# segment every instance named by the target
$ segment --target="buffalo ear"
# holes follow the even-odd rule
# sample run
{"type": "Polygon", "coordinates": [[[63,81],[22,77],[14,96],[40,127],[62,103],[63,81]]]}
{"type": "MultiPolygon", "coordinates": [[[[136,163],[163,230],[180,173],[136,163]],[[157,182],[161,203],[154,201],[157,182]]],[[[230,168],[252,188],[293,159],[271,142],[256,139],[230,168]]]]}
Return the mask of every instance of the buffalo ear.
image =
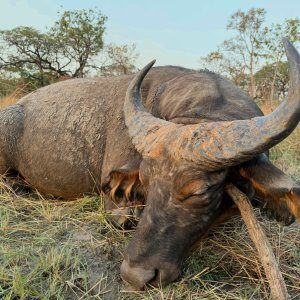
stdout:
{"type": "Polygon", "coordinates": [[[125,167],[119,168],[121,169],[112,170],[102,186],[102,189],[105,194],[109,195],[112,200],[117,204],[125,204],[126,202],[130,202],[137,201],[142,202],[143,194],[143,190],[139,178],[139,169],[132,169],[125,167]]]}
{"type": "Polygon", "coordinates": [[[291,224],[296,219],[300,219],[300,184],[287,175],[271,163],[266,156],[263,154],[245,163],[240,166],[240,173],[244,178],[248,179],[259,197],[259,201],[258,203],[264,213],[265,213],[270,217],[282,222],[287,225],[291,224]]]}
{"type": "Polygon", "coordinates": [[[295,217],[295,218],[300,220],[300,185],[298,185],[295,187],[290,191],[286,194],[286,200],[291,211],[295,217]]]}

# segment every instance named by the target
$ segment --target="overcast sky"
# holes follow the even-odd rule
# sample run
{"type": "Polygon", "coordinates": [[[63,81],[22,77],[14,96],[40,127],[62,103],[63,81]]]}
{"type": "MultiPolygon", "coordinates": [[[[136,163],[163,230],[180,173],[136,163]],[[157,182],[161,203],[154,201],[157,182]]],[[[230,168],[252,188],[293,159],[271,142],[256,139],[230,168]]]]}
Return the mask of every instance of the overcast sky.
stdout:
{"type": "Polygon", "coordinates": [[[265,8],[267,12],[266,20],[268,24],[280,22],[287,18],[300,17],[300,0],[278,0],[274,1],[260,0],[171,0],[72,0],[68,1],[56,0],[0,0],[0,29],[9,29],[19,26],[31,26],[42,31],[51,26],[58,17],[57,11],[98,7],[108,18],[106,26],[105,42],[114,42],[118,44],[124,43],[129,44],[135,43],[140,56],[137,63],[139,67],[156,57],[158,65],[178,65],[198,69],[200,56],[204,56],[215,49],[223,40],[234,34],[225,30],[229,16],[239,9],[245,11],[253,7],[265,8]]]}

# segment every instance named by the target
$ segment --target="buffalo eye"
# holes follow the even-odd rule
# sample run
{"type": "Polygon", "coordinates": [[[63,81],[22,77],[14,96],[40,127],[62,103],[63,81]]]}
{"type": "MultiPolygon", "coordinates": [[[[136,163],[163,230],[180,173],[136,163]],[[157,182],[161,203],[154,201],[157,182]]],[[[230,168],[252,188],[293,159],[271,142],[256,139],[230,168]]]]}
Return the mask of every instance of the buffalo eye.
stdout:
{"type": "Polygon", "coordinates": [[[205,194],[206,190],[207,190],[207,186],[203,181],[199,180],[192,180],[194,181],[190,181],[178,187],[176,193],[176,198],[181,201],[184,201],[192,197],[199,197],[205,194]]]}

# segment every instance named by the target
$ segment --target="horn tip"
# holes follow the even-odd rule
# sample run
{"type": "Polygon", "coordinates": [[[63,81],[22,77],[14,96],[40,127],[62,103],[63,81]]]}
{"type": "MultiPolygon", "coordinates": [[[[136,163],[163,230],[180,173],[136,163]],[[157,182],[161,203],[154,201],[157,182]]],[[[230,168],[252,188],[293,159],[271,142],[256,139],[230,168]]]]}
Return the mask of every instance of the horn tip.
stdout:
{"type": "Polygon", "coordinates": [[[156,63],[156,59],[154,59],[148,63],[145,68],[148,69],[149,69],[156,63]]]}
{"type": "MultiPolygon", "coordinates": [[[[297,68],[300,68],[300,57],[298,52],[293,44],[285,37],[283,37],[282,40],[283,45],[285,49],[286,55],[288,59],[289,63],[289,68],[291,69],[296,67],[297,64],[297,68]]],[[[300,70],[296,71],[299,72],[300,72],[300,70]]]]}
{"type": "Polygon", "coordinates": [[[293,48],[294,48],[293,44],[291,43],[287,37],[282,37],[281,40],[286,51],[288,51],[288,49],[293,48]]]}
{"type": "Polygon", "coordinates": [[[144,80],[143,79],[155,63],[157,61],[154,59],[141,69],[139,74],[140,80],[144,80]]]}

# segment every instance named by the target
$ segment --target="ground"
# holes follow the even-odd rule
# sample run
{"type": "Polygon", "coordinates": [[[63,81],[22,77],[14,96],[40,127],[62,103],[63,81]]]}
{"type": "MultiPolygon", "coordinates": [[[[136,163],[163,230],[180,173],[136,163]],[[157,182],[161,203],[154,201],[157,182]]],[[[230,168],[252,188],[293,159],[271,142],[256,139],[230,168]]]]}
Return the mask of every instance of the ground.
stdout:
{"type": "MultiPolygon", "coordinates": [[[[134,292],[126,291],[120,278],[119,271],[123,251],[132,233],[115,229],[106,221],[100,196],[88,196],[72,202],[59,202],[38,197],[30,199],[12,196],[8,191],[1,194],[0,217],[0,299],[7,299],[267,299],[269,291],[259,259],[242,221],[237,218],[213,231],[195,246],[183,267],[183,275],[178,281],[163,289],[152,289],[142,292],[134,292]]],[[[293,299],[300,299],[300,227],[296,224],[289,227],[282,227],[275,222],[263,221],[263,226],[268,234],[293,299]]]]}

